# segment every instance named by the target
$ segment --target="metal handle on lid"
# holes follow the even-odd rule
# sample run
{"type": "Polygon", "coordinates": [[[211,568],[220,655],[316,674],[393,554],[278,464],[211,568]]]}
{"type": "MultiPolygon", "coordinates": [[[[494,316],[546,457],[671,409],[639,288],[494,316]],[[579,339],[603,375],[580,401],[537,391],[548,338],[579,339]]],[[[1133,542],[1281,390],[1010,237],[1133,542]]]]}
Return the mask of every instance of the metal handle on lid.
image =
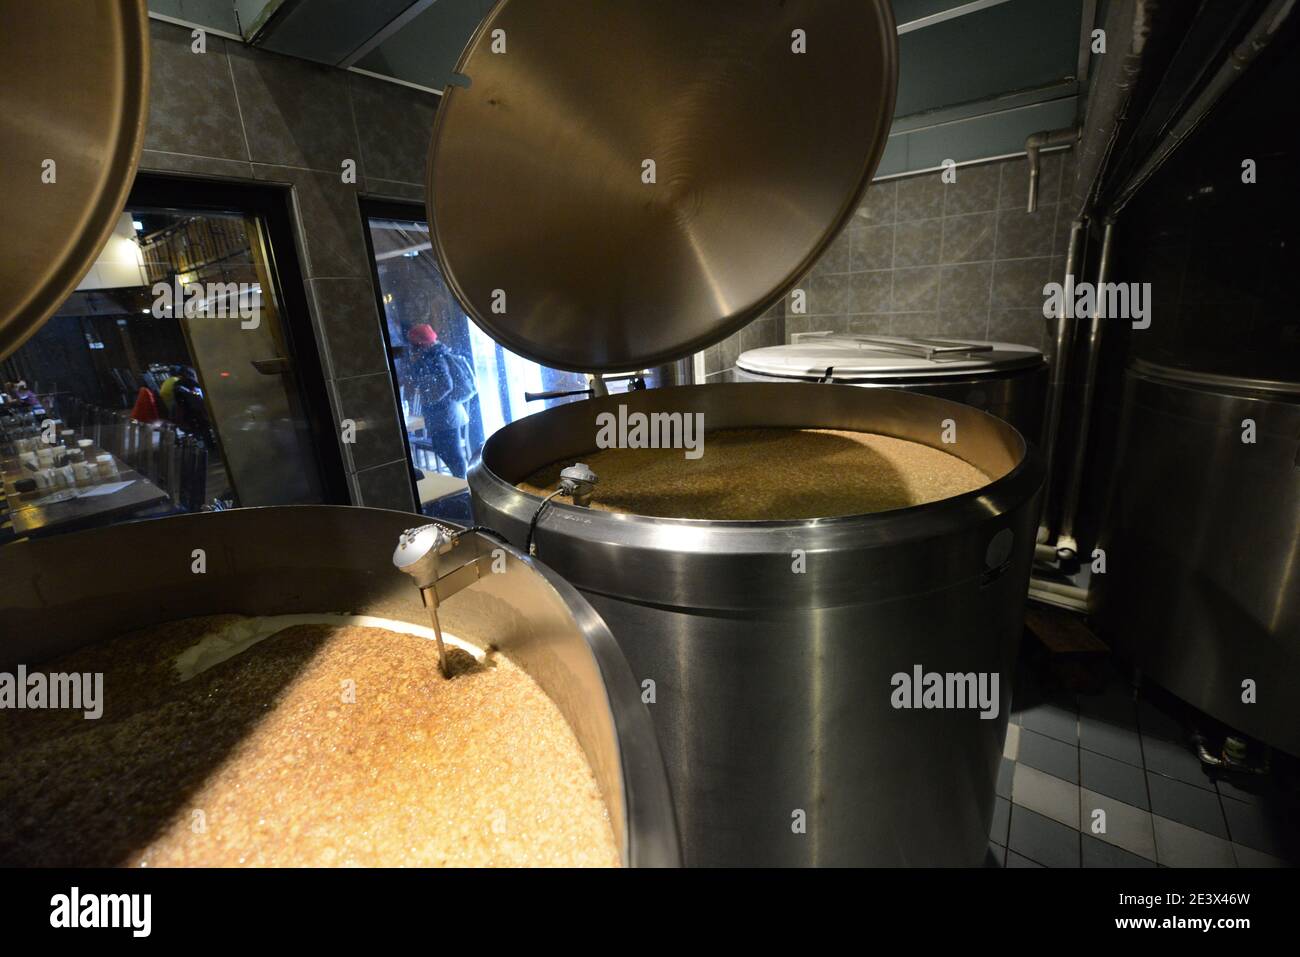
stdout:
{"type": "Polygon", "coordinates": [[[873,336],[830,333],[816,338],[822,341],[840,341],[866,344],[882,351],[934,360],[958,359],[977,354],[992,353],[992,345],[985,343],[970,343],[934,338],[885,338],[873,336]]]}

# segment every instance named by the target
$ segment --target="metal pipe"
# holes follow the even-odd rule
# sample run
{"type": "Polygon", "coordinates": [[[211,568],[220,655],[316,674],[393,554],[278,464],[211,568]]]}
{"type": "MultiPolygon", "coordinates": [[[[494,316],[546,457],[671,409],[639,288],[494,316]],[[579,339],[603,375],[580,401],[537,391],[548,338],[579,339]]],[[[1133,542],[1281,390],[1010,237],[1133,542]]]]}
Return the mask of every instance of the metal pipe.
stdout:
{"type": "Polygon", "coordinates": [[[1036,132],[1027,137],[1025,142],[1026,156],[1029,167],[1029,193],[1027,207],[1027,212],[1032,213],[1036,211],[1041,162],[1040,151],[1046,148],[1073,146],[1081,137],[1081,127],[1073,126],[1054,130],[1036,132]]]}
{"type": "Polygon", "coordinates": [[[1034,555],[1036,561],[1043,561],[1051,563],[1055,563],[1059,558],[1057,551],[1052,545],[1036,543],[1034,555]]]}
{"type": "Polygon", "coordinates": [[[1074,335],[1074,320],[1072,308],[1067,308],[1067,301],[1072,297],[1075,275],[1082,262],[1087,225],[1082,218],[1072,221],[1066,265],[1065,288],[1056,316],[1055,343],[1049,368],[1048,403],[1041,442],[1047,473],[1038,538],[1040,542],[1051,541],[1050,526],[1054,484],[1052,478],[1055,446],[1058,438],[1070,352],[1074,335]]]}
{"type": "Polygon", "coordinates": [[[1072,560],[1078,553],[1078,545],[1074,534],[1083,480],[1092,407],[1099,362],[1106,298],[1101,292],[1109,280],[1111,268],[1114,219],[1105,220],[1097,280],[1096,302],[1090,318],[1085,346],[1085,366],[1078,433],[1073,452],[1073,460],[1065,481],[1057,552],[1063,560],[1072,560]]]}

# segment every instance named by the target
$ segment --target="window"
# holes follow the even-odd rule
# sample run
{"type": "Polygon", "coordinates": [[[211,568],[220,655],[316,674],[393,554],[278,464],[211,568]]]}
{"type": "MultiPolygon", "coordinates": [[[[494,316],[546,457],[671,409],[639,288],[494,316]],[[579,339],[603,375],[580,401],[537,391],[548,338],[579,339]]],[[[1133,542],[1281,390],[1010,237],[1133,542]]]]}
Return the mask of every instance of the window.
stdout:
{"type": "Polygon", "coordinates": [[[316,350],[294,350],[270,245],[267,219],[258,211],[270,197],[256,190],[248,202],[181,204],[170,200],[204,196],[206,183],[139,184],[106,247],[78,289],[25,345],[0,364],[0,461],[9,507],[9,535],[35,535],[190,511],[258,505],[314,503],[337,499],[308,407],[302,380],[311,378],[316,350]]]}

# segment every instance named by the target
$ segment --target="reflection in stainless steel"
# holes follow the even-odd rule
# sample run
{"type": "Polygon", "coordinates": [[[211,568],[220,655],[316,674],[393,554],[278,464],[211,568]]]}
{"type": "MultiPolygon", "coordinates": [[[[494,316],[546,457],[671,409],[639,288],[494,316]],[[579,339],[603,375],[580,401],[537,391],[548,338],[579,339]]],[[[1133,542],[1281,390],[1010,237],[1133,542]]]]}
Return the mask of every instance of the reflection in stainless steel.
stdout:
{"type": "Polygon", "coordinates": [[[1300,757],[1300,606],[1300,383],[1291,383],[1289,394],[1276,382],[1261,390],[1253,380],[1211,379],[1141,362],[1128,371],[1115,477],[1100,545],[1107,557],[1107,572],[1093,577],[1092,602],[1104,638],[1149,677],[1215,719],[1300,757]],[[1243,703],[1243,680],[1257,682],[1257,702],[1243,703]],[[1244,419],[1255,420],[1256,443],[1242,442],[1244,419]]]}
{"type": "Polygon", "coordinates": [[[654,681],[657,699],[651,708],[668,769],[688,865],[976,865],[984,859],[1034,540],[1043,467],[1013,427],[973,408],[914,393],[847,386],[779,383],[687,386],[572,403],[514,422],[490,438],[469,477],[477,519],[522,543],[539,501],[512,484],[555,459],[576,460],[594,446],[597,414],[608,411],[704,413],[706,428],[799,427],[876,431],[947,450],[984,470],[994,480],[983,489],[937,503],[875,515],[802,521],[714,522],[610,514],[553,501],[539,521],[538,556],[581,590],[609,624],[639,682],[654,681]],[[891,676],[919,664],[930,671],[999,673],[1001,701],[997,720],[982,720],[972,711],[895,711],[890,704],[891,676]],[[944,446],[939,435],[945,418],[955,421],[958,443],[944,446]],[[807,812],[807,834],[793,833],[790,815],[799,808],[807,812]],[[807,573],[791,573],[794,549],[806,553],[807,573]]]}
{"type": "Polygon", "coordinates": [[[517,353],[552,367],[582,371],[627,370],[671,361],[717,341],[766,309],[815,262],[856,209],[886,145],[897,79],[897,41],[890,5],[884,0],[667,0],[611,3],[606,0],[504,0],[483,23],[458,64],[472,85],[448,87],[436,116],[427,175],[429,216],[443,273],[460,302],[485,331],[517,353]],[[642,180],[648,161],[655,163],[654,183],[642,180]],[[806,52],[798,52],[797,30],[806,39],[806,52]]]}
{"type": "MultiPolygon", "coordinates": [[[[0,550],[0,601],[5,627],[0,647],[0,667],[36,663],[147,624],[217,613],[259,615],[322,612],[365,614],[423,625],[428,621],[419,592],[392,562],[393,544],[414,517],[404,513],[350,507],[308,506],[244,509],[191,515],[9,544],[0,550]],[[206,551],[207,574],[191,573],[192,549],[206,551]]],[[[446,630],[481,647],[496,646],[528,672],[556,703],[574,731],[592,767],[608,807],[625,865],[668,866],[680,863],[672,808],[655,734],[626,662],[600,618],[575,590],[548,569],[496,541],[473,534],[473,547],[488,551],[505,566],[446,599],[439,608],[446,630]]]]}
{"type": "Polygon", "coordinates": [[[148,111],[149,55],[146,0],[88,3],[0,0],[0,166],[7,180],[0,192],[0,222],[5,232],[0,259],[0,360],[10,354],[38,329],[78,285],[106,243],[126,201],[139,158],[148,111]]]}

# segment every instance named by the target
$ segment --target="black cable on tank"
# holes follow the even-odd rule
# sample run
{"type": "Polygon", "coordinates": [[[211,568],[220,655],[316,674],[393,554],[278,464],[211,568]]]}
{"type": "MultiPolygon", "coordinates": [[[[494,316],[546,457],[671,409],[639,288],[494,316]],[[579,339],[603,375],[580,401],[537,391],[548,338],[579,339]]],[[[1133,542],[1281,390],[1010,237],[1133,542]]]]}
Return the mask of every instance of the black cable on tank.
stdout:
{"type": "Polygon", "coordinates": [[[557,489],[549,495],[540,503],[531,520],[525,544],[525,552],[532,557],[536,554],[533,542],[534,534],[541,515],[543,511],[553,498],[561,494],[564,489],[557,489]]]}

